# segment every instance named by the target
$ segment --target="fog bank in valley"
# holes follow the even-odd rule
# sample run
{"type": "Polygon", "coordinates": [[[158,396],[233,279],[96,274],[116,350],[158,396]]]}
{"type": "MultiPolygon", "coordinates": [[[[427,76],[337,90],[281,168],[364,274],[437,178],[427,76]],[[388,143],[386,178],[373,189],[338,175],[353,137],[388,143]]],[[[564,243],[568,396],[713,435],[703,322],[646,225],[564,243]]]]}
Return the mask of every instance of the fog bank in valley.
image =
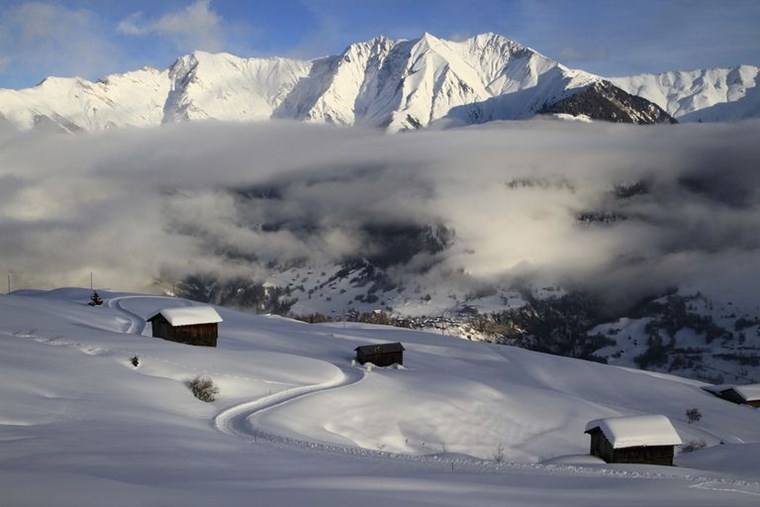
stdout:
{"type": "Polygon", "coordinates": [[[388,135],[378,131],[275,122],[258,124],[201,123],[142,130],[129,129],[75,136],[37,132],[0,131],[0,269],[11,274],[14,287],[84,286],[94,271],[97,286],[146,291],[157,278],[169,282],[196,273],[263,280],[278,266],[300,263],[318,266],[371,255],[384,248],[372,230],[430,227],[432,234],[448,234],[443,251],[424,251],[386,268],[397,278],[424,275],[427,284],[509,284],[519,280],[593,289],[612,301],[624,302],[674,286],[698,286],[704,279],[750,294],[760,283],[760,167],[760,123],[641,127],[603,124],[581,125],[545,120],[498,123],[472,128],[388,135]]]}

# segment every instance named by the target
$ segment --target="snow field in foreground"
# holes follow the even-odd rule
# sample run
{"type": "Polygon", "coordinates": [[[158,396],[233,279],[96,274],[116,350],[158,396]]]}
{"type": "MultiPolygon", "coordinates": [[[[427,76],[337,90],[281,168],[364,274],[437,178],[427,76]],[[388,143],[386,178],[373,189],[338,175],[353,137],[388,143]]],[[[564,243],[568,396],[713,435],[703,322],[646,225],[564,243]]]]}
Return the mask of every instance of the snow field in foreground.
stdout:
{"type": "Polygon", "coordinates": [[[364,505],[495,505],[601,505],[613,495],[621,506],[649,501],[656,505],[756,505],[759,491],[760,412],[720,400],[701,390],[698,382],[435,335],[390,328],[353,325],[309,325],[280,318],[255,316],[218,308],[222,319],[218,349],[191,347],[152,338],[142,319],[164,307],[195,304],[178,299],[99,292],[107,304],[95,308],[86,306],[90,291],[70,289],[0,296],[0,498],[2,505],[144,505],[243,505],[256,499],[256,505],[340,505],[361,500],[364,505]],[[597,417],[658,413],[669,417],[683,441],[704,440],[709,448],[676,458],[690,468],[594,464],[589,461],[585,423],[597,417]],[[350,365],[355,346],[400,340],[406,348],[404,368],[369,369],[350,365]],[[205,404],[193,398],[182,382],[197,375],[210,376],[221,389],[217,401],[205,404]],[[217,428],[218,414],[235,410],[240,420],[231,436],[217,428]],[[246,431],[289,439],[292,445],[242,437],[246,431]],[[685,410],[696,406],[704,416],[698,424],[688,424],[685,410]],[[490,460],[501,444],[506,462],[501,466],[476,459],[490,460]],[[128,360],[136,354],[140,362],[135,369],[128,360]]]}

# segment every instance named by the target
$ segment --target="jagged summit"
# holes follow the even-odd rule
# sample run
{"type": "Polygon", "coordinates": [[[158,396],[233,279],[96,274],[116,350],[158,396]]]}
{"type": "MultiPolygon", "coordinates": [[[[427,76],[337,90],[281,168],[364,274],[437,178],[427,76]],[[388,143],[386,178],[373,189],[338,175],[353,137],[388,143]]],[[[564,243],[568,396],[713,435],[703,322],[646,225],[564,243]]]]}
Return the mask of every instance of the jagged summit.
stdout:
{"type": "MultiPolygon", "coordinates": [[[[21,90],[0,90],[0,114],[20,130],[44,125],[69,131],[102,129],[124,126],[147,127],[170,123],[208,119],[231,121],[261,121],[277,118],[342,125],[362,125],[395,131],[422,128],[441,120],[455,124],[470,124],[498,120],[527,118],[603,81],[602,77],[580,70],[572,69],[528,47],[494,33],[479,34],[460,41],[451,41],[426,33],[417,39],[393,40],[383,36],[351,44],[339,54],[306,61],[279,57],[243,58],[231,54],[196,51],[178,58],[168,69],[145,68],[121,74],[111,74],[93,82],[78,78],[49,77],[33,88],[21,90]]],[[[687,120],[717,120],[760,115],[760,97],[757,92],[758,67],[744,66],[738,68],[610,79],[613,86],[657,104],[672,115],[687,120]]],[[[646,111],[629,111],[624,113],[638,122],[646,122],[646,111]]],[[[600,104],[580,113],[593,118],[600,104]]],[[[590,104],[588,96],[574,105],[590,104]]]]}

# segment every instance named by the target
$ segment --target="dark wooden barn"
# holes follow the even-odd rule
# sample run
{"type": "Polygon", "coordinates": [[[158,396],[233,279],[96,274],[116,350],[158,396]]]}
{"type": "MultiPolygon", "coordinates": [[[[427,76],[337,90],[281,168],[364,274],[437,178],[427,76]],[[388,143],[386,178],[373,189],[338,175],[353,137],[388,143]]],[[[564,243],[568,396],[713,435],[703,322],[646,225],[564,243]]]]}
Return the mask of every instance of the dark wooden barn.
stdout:
{"type": "Polygon", "coordinates": [[[609,463],[629,463],[663,465],[673,466],[675,446],[683,443],[667,417],[660,415],[646,415],[642,416],[619,417],[593,420],[587,424],[585,432],[591,436],[590,454],[598,457],[609,463]]]}
{"type": "Polygon", "coordinates": [[[760,408],[760,384],[749,384],[747,385],[725,385],[711,386],[702,388],[721,398],[734,403],[760,408]]]}
{"type": "Polygon", "coordinates": [[[147,319],[152,325],[152,336],[180,343],[199,346],[216,347],[218,336],[218,323],[222,322],[221,318],[213,308],[206,306],[197,306],[193,307],[169,308],[160,311],[147,319]]]}
{"type": "Polygon", "coordinates": [[[382,344],[361,346],[356,348],[356,359],[361,365],[369,362],[381,367],[396,364],[403,365],[403,354],[404,348],[400,342],[382,344]]]}

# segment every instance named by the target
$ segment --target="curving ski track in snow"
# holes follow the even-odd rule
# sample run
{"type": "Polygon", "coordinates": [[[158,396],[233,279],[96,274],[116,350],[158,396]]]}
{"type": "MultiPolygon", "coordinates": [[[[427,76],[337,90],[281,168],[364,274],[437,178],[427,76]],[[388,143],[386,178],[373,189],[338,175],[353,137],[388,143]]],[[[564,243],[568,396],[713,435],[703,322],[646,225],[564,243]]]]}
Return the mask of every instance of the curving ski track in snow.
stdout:
{"type": "MultiPolygon", "coordinates": [[[[319,452],[371,459],[389,459],[428,467],[465,469],[480,472],[503,473],[538,473],[626,479],[671,480],[694,482],[693,488],[714,490],[730,493],[760,496],[760,482],[704,476],[681,475],[646,471],[635,471],[577,465],[566,465],[511,462],[496,463],[492,461],[475,458],[438,456],[434,455],[421,456],[332,444],[309,440],[287,437],[253,427],[247,420],[255,414],[274,409],[297,399],[356,384],[366,377],[366,372],[360,368],[335,365],[341,373],[333,379],[323,383],[297,387],[227,408],[214,417],[213,425],[216,430],[227,435],[254,443],[263,443],[278,447],[307,452],[319,452]]],[[[124,313],[131,321],[126,333],[142,334],[147,324],[143,317],[125,308],[122,301],[146,296],[122,296],[107,300],[107,305],[124,313]]],[[[156,298],[177,299],[167,296],[152,296],[156,298]]],[[[184,301],[186,307],[191,304],[184,301]]]]}
{"type": "MultiPolygon", "coordinates": [[[[353,385],[365,378],[366,372],[360,368],[335,365],[340,371],[336,377],[324,383],[296,387],[268,396],[229,407],[218,414],[213,420],[214,428],[224,434],[252,443],[259,443],[298,452],[318,452],[358,459],[388,460],[428,469],[455,469],[478,473],[520,473],[591,477],[604,477],[612,479],[665,480],[691,483],[690,488],[716,491],[741,495],[760,496],[760,482],[727,478],[717,475],[693,475],[617,468],[609,468],[603,465],[596,466],[564,464],[546,464],[511,462],[496,463],[492,461],[475,458],[432,455],[421,456],[374,450],[287,437],[252,427],[248,419],[255,414],[274,409],[292,401],[308,396],[353,385]]],[[[130,324],[126,332],[141,332],[145,327],[145,320],[139,315],[123,307],[122,300],[134,298],[143,298],[147,296],[121,296],[106,301],[107,306],[120,311],[129,316],[130,324]]],[[[32,330],[28,332],[1,333],[18,338],[30,338],[48,345],[74,346],[89,354],[106,351],[109,349],[84,350],[81,343],[72,343],[60,340],[60,336],[45,338],[32,330]]]]}
{"type": "MultiPolygon", "coordinates": [[[[257,413],[275,408],[297,399],[310,395],[354,384],[362,380],[365,376],[365,371],[358,368],[351,368],[335,365],[340,371],[340,375],[333,379],[324,383],[297,387],[258,399],[233,406],[222,411],[213,420],[214,427],[222,433],[239,438],[256,441],[260,438],[270,441],[276,442],[286,438],[252,428],[246,420],[257,413]]],[[[298,447],[311,446],[312,442],[292,440],[304,444],[298,447]]]]}
{"type": "Polygon", "coordinates": [[[123,331],[128,334],[133,334],[142,335],[147,323],[144,317],[125,308],[123,304],[123,300],[152,298],[159,299],[169,299],[183,302],[184,306],[191,306],[187,301],[168,296],[141,296],[122,296],[111,298],[106,301],[106,305],[110,308],[118,310],[125,314],[128,318],[130,322],[129,326],[123,331]]]}
{"type": "Polygon", "coordinates": [[[213,418],[213,427],[221,433],[253,443],[306,452],[318,452],[370,459],[387,459],[430,467],[492,473],[537,473],[625,479],[672,480],[694,482],[693,488],[704,489],[760,496],[760,483],[738,479],[729,479],[718,477],[683,475],[646,471],[636,471],[579,465],[548,464],[513,462],[497,462],[477,458],[451,457],[436,455],[412,455],[354,447],[288,437],[256,428],[249,422],[249,418],[260,412],[275,409],[297,399],[356,384],[367,375],[363,369],[335,365],[341,370],[341,375],[325,383],[298,387],[233,406],[222,411],[213,418]]]}

